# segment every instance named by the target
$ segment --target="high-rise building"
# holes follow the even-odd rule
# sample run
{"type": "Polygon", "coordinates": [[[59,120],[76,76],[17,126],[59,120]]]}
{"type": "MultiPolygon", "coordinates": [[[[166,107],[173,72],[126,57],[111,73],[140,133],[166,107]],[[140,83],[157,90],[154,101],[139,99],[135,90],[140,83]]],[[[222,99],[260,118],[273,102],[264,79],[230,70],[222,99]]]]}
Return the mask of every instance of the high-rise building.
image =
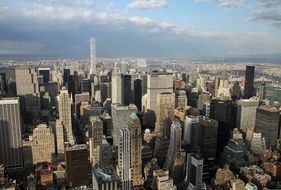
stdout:
{"type": "Polygon", "coordinates": [[[171,173],[171,168],[173,165],[174,160],[176,155],[180,153],[179,152],[181,148],[181,137],[182,133],[181,124],[178,122],[173,122],[171,126],[171,129],[170,134],[171,132],[170,139],[170,144],[166,160],[164,166],[164,168],[166,168],[170,170],[171,173]]]}
{"type": "Polygon", "coordinates": [[[82,79],[81,88],[81,92],[84,93],[88,92],[89,94],[91,91],[91,80],[89,79],[82,79]]]}
{"type": "Polygon", "coordinates": [[[66,137],[65,141],[68,141],[72,146],[74,143],[74,138],[72,130],[72,122],[71,107],[72,101],[67,89],[63,88],[60,92],[60,93],[57,97],[58,104],[59,118],[61,121],[63,126],[66,134],[65,137],[66,137]]]}
{"type": "Polygon", "coordinates": [[[164,166],[166,158],[167,158],[167,154],[169,146],[169,141],[167,137],[166,136],[164,137],[156,137],[155,147],[154,149],[153,156],[157,159],[158,165],[162,168],[164,166]]]}
{"type": "Polygon", "coordinates": [[[254,94],[254,81],[255,71],[255,67],[253,66],[246,66],[245,79],[244,94],[244,98],[248,98],[247,99],[251,98],[254,94]]]}
{"type": "Polygon", "coordinates": [[[148,65],[145,59],[138,59],[138,69],[137,67],[138,72],[142,73],[143,74],[147,72],[148,66],[148,65]]]}
{"type": "Polygon", "coordinates": [[[123,95],[123,82],[122,77],[123,79],[123,74],[121,73],[113,73],[112,78],[112,103],[118,103],[122,105],[124,104],[123,95]]]}
{"type": "Polygon", "coordinates": [[[203,94],[198,95],[197,106],[198,109],[203,110],[204,106],[204,103],[208,101],[210,101],[211,97],[211,95],[206,93],[201,93],[203,94]]]}
{"type": "Polygon", "coordinates": [[[168,120],[173,121],[175,116],[174,112],[175,108],[175,94],[170,92],[164,92],[157,95],[156,104],[156,127],[155,131],[163,136],[167,136],[167,135],[169,132],[169,130],[167,130],[167,123],[165,124],[168,118],[168,120]]]}
{"type": "Polygon", "coordinates": [[[211,118],[218,121],[218,133],[217,152],[217,157],[221,153],[224,147],[227,143],[230,138],[231,130],[232,102],[230,99],[218,98],[213,98],[211,101],[210,118],[211,118]]]}
{"type": "Polygon", "coordinates": [[[173,91],[173,77],[172,73],[160,72],[152,72],[147,75],[147,106],[146,110],[151,110],[155,112],[156,111],[157,103],[157,95],[162,93],[164,92],[168,92],[172,93],[173,91]]]}
{"type": "Polygon", "coordinates": [[[6,168],[7,167],[22,167],[23,165],[22,141],[22,135],[20,111],[19,99],[17,98],[4,98],[0,100],[0,155],[0,163],[4,164],[6,168]]]}
{"type": "Polygon", "coordinates": [[[130,166],[131,166],[131,158],[130,153],[131,149],[130,144],[131,146],[130,137],[130,133],[129,129],[127,129],[121,128],[123,129],[119,129],[119,136],[118,155],[118,159],[117,172],[119,177],[121,181],[121,189],[124,190],[131,190],[132,183],[131,174],[132,170],[130,166]]]}
{"type": "Polygon", "coordinates": [[[128,106],[131,102],[132,104],[132,98],[131,83],[131,75],[125,74],[124,74],[122,78],[123,84],[122,83],[123,89],[123,97],[124,103],[122,103],[126,106],[128,106]]]}
{"type": "Polygon", "coordinates": [[[70,69],[66,69],[66,67],[63,71],[63,86],[67,86],[68,84],[68,79],[70,75],[70,69]]]}
{"type": "Polygon", "coordinates": [[[176,93],[176,107],[180,107],[185,109],[187,105],[187,95],[185,90],[177,90],[176,93]]]}
{"type": "Polygon", "coordinates": [[[144,183],[142,175],[142,141],[141,126],[140,121],[136,114],[134,113],[132,113],[128,122],[128,128],[130,132],[130,161],[131,175],[132,185],[135,186],[140,186],[144,183]]]}
{"type": "Polygon", "coordinates": [[[257,87],[256,95],[257,99],[258,97],[260,101],[264,101],[262,100],[266,99],[266,84],[267,83],[263,82],[257,87]]]}
{"type": "Polygon", "coordinates": [[[6,74],[4,72],[0,72],[0,95],[6,95],[8,90],[7,87],[6,74]]]}
{"type": "Polygon", "coordinates": [[[238,81],[235,81],[235,82],[232,88],[231,92],[231,96],[233,100],[237,100],[238,98],[238,101],[241,97],[241,89],[240,85],[238,81]]]}
{"type": "Polygon", "coordinates": [[[279,126],[280,115],[280,111],[274,107],[266,106],[260,106],[259,108],[258,106],[256,113],[256,117],[255,132],[260,132],[265,139],[267,147],[276,147],[277,143],[279,126]]]}
{"type": "Polygon", "coordinates": [[[192,153],[191,153],[187,155],[186,173],[186,177],[187,181],[189,184],[187,189],[190,190],[204,190],[206,189],[206,185],[204,183],[202,179],[203,171],[203,159],[197,155],[192,153]]]}
{"type": "Polygon", "coordinates": [[[133,99],[134,99],[133,101],[135,105],[136,105],[139,110],[143,109],[142,108],[142,80],[140,79],[135,79],[134,82],[134,92],[133,96],[134,94],[133,99]]]}
{"type": "Polygon", "coordinates": [[[111,108],[112,117],[113,131],[113,142],[114,144],[118,144],[118,139],[119,129],[124,128],[128,128],[128,127],[127,123],[131,114],[137,112],[137,107],[133,104],[132,104],[128,106],[122,106],[117,104],[113,104],[111,108]]]}
{"type": "Polygon", "coordinates": [[[215,120],[208,118],[201,118],[199,121],[200,126],[199,143],[200,152],[201,152],[204,159],[212,158],[216,158],[217,142],[218,126],[218,122],[215,120]]]}
{"type": "Polygon", "coordinates": [[[62,125],[62,121],[59,119],[57,120],[56,121],[56,127],[55,125],[56,131],[55,129],[56,135],[55,141],[56,147],[56,152],[57,160],[59,161],[63,161],[64,159],[65,149],[64,144],[66,137],[65,139],[65,135],[64,126],[62,125]]]}
{"type": "Polygon", "coordinates": [[[256,120],[256,111],[259,105],[259,100],[252,98],[250,99],[246,99],[238,100],[237,103],[237,116],[236,127],[240,129],[245,133],[247,133],[247,130],[250,129],[254,129],[256,120]]]}
{"type": "Polygon", "coordinates": [[[231,138],[225,147],[221,155],[220,156],[221,165],[223,166],[226,164],[233,167],[237,169],[237,168],[242,167],[246,165],[245,154],[246,149],[246,145],[245,143],[242,135],[236,127],[233,131],[233,135],[232,140],[231,138]]]}
{"type": "Polygon", "coordinates": [[[89,180],[88,178],[89,174],[88,153],[87,146],[84,144],[78,144],[80,145],[75,145],[68,147],[66,147],[65,154],[66,168],[67,186],[71,188],[76,188],[85,187],[89,184],[89,180]]]}
{"type": "Polygon", "coordinates": [[[184,124],[184,133],[183,137],[184,143],[192,146],[193,147],[197,146],[198,145],[199,133],[199,117],[193,116],[189,115],[191,116],[186,116],[184,124]],[[196,133],[197,131],[197,135],[196,133]]]}
{"type": "Polygon", "coordinates": [[[80,107],[82,102],[89,102],[90,100],[90,95],[87,91],[86,93],[78,94],[75,95],[74,107],[75,111],[74,109],[75,117],[78,118],[79,118],[80,112],[80,107]]]}
{"type": "Polygon", "coordinates": [[[50,81],[50,68],[39,68],[38,71],[39,75],[42,76],[43,76],[43,83],[46,84],[50,81]]]}
{"type": "Polygon", "coordinates": [[[169,190],[175,190],[177,189],[173,182],[173,178],[172,180],[169,176],[169,171],[164,169],[161,169],[153,171],[153,175],[156,180],[156,190],[164,190],[162,189],[169,190]]]}
{"type": "Polygon", "coordinates": [[[33,113],[37,113],[40,109],[40,100],[39,85],[37,79],[37,71],[35,68],[31,67],[20,67],[15,70],[16,81],[17,95],[23,98],[22,102],[25,109],[35,112],[33,113]]]}
{"type": "Polygon", "coordinates": [[[217,92],[217,96],[215,97],[226,97],[230,98],[231,96],[229,85],[229,81],[228,79],[226,65],[225,66],[224,71],[223,71],[221,79],[219,83],[219,87],[217,92]]]}
{"type": "Polygon", "coordinates": [[[68,82],[67,89],[68,87],[68,92],[72,97],[72,98],[75,103],[75,95],[80,93],[80,87],[79,80],[77,72],[74,72],[74,75],[69,75],[68,78],[68,82]]]}
{"type": "Polygon", "coordinates": [[[96,74],[96,39],[92,37],[91,39],[90,37],[90,65],[91,63],[90,68],[90,75],[96,74]]]}
{"type": "Polygon", "coordinates": [[[93,116],[91,118],[90,116],[90,121],[87,125],[89,138],[90,138],[90,154],[91,162],[93,166],[99,161],[99,150],[101,143],[103,139],[103,123],[100,119],[99,117],[93,116]]]}
{"type": "Polygon", "coordinates": [[[54,135],[51,128],[44,124],[40,124],[33,130],[33,134],[28,138],[30,138],[32,151],[33,164],[37,164],[38,163],[47,161],[50,162],[54,161],[55,155],[55,142],[54,135]]]}

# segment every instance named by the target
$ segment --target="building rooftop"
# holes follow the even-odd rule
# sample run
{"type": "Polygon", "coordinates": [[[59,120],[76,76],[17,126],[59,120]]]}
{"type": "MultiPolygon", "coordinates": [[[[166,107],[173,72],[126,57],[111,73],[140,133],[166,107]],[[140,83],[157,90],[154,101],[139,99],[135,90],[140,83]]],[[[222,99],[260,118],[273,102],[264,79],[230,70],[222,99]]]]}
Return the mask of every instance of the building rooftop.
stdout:
{"type": "Polygon", "coordinates": [[[69,146],[71,147],[66,147],[66,151],[70,151],[81,150],[87,149],[87,145],[85,144],[76,144],[78,145],[69,146]]]}

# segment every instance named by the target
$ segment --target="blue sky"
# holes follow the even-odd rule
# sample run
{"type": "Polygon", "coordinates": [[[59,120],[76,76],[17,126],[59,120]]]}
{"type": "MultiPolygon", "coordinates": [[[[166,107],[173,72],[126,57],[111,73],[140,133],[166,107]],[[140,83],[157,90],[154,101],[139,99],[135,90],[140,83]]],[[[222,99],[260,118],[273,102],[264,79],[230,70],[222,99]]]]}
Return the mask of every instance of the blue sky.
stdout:
{"type": "Polygon", "coordinates": [[[181,57],[185,58],[196,57],[221,57],[262,54],[281,54],[281,0],[275,0],[155,0],[0,0],[0,54],[23,54],[85,56],[89,56],[89,38],[94,35],[97,40],[97,55],[101,57],[120,57],[125,56],[148,57],[181,57]]]}

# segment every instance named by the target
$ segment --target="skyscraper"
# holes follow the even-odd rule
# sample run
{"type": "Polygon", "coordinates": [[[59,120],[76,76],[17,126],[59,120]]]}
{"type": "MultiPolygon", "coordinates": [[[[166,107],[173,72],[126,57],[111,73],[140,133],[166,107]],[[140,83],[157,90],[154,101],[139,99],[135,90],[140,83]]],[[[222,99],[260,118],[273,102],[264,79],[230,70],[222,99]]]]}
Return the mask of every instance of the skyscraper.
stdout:
{"type": "Polygon", "coordinates": [[[230,99],[218,98],[213,98],[211,101],[210,118],[211,118],[218,121],[218,135],[217,152],[217,156],[221,153],[224,147],[227,143],[230,138],[231,128],[232,105],[232,101],[230,99]]]}
{"type": "Polygon", "coordinates": [[[137,107],[133,104],[132,104],[128,106],[122,106],[117,104],[113,104],[111,108],[112,117],[113,131],[113,142],[114,144],[118,144],[118,139],[119,129],[124,128],[128,128],[128,127],[127,123],[131,114],[137,112],[137,107]]]}
{"type": "Polygon", "coordinates": [[[75,145],[68,147],[66,147],[65,155],[66,167],[67,186],[71,188],[80,187],[84,187],[89,184],[88,175],[89,171],[88,170],[89,166],[88,161],[88,153],[87,146],[84,144],[78,144],[80,145],[75,145]]]}
{"type": "Polygon", "coordinates": [[[90,116],[90,121],[88,125],[87,123],[88,132],[90,140],[90,153],[91,162],[93,166],[99,161],[99,150],[101,143],[103,139],[103,123],[100,119],[99,117],[93,116],[91,118],[90,116]]]}
{"type": "Polygon", "coordinates": [[[31,67],[20,67],[15,70],[16,80],[17,95],[23,98],[24,101],[21,102],[25,104],[23,105],[26,109],[35,112],[33,113],[37,113],[40,109],[40,100],[39,85],[37,79],[37,71],[35,68],[31,67]]]}
{"type": "Polygon", "coordinates": [[[73,145],[74,143],[74,138],[72,130],[72,122],[71,107],[72,101],[67,89],[63,88],[60,92],[61,93],[57,96],[59,115],[59,119],[61,120],[62,124],[64,127],[66,135],[64,136],[66,137],[65,141],[67,141],[71,144],[73,145]]]}
{"type": "Polygon", "coordinates": [[[131,83],[131,75],[127,74],[124,74],[122,78],[123,94],[124,105],[127,106],[131,103],[132,103],[132,98],[131,83]]]}
{"type": "Polygon", "coordinates": [[[140,79],[135,79],[134,82],[134,95],[133,97],[134,101],[133,101],[135,105],[136,105],[139,110],[143,109],[142,108],[142,80],[140,79]]]}
{"type": "Polygon", "coordinates": [[[157,94],[156,105],[156,127],[155,131],[163,136],[167,136],[167,133],[169,133],[169,130],[167,130],[167,123],[164,122],[168,120],[173,121],[175,116],[174,117],[175,103],[175,94],[170,92],[162,92],[164,93],[157,94]]]}
{"type": "Polygon", "coordinates": [[[277,143],[278,134],[279,124],[280,115],[280,111],[274,107],[266,106],[259,106],[261,107],[257,108],[256,117],[255,132],[260,132],[265,139],[267,147],[276,147],[277,143]]]}
{"type": "Polygon", "coordinates": [[[132,173],[130,166],[131,164],[130,149],[131,151],[130,146],[131,142],[130,141],[130,133],[129,129],[127,129],[121,128],[123,129],[119,129],[119,136],[118,155],[118,159],[117,172],[121,181],[121,189],[124,190],[131,190],[132,181],[131,178],[131,171],[132,173]]]}
{"type": "Polygon", "coordinates": [[[142,143],[141,126],[140,121],[136,114],[134,113],[132,113],[128,122],[128,128],[130,132],[130,162],[131,174],[131,178],[133,186],[140,186],[144,183],[142,175],[142,143]]]}
{"type": "Polygon", "coordinates": [[[69,75],[68,78],[68,83],[67,87],[68,89],[68,93],[72,96],[74,103],[75,101],[75,95],[79,93],[80,93],[80,86],[79,81],[78,74],[75,70],[74,75],[69,75]]]}
{"type": "Polygon", "coordinates": [[[240,129],[245,133],[247,133],[247,130],[250,129],[254,129],[256,120],[256,111],[259,105],[259,100],[252,98],[250,99],[248,99],[238,100],[237,105],[237,116],[236,127],[240,129]]]}
{"type": "Polygon", "coordinates": [[[122,105],[124,104],[123,93],[124,93],[123,88],[123,82],[122,77],[123,79],[123,74],[121,73],[113,73],[112,78],[112,103],[115,104],[113,103],[118,103],[122,105]]]}
{"type": "Polygon", "coordinates": [[[20,107],[18,98],[4,98],[0,100],[0,155],[0,163],[2,163],[7,167],[21,167],[24,165],[23,164],[22,142],[21,137],[22,137],[21,126],[20,107]]]}
{"type": "Polygon", "coordinates": [[[6,94],[8,89],[7,88],[6,74],[4,72],[0,72],[0,95],[5,95],[6,94]]]}
{"type": "Polygon", "coordinates": [[[90,75],[96,74],[96,40],[93,36],[91,39],[90,37],[90,65],[91,63],[90,70],[90,75]]]}
{"type": "Polygon", "coordinates": [[[67,86],[68,84],[68,79],[70,75],[70,69],[64,68],[63,73],[63,86],[67,86]]]}
{"type": "Polygon", "coordinates": [[[160,72],[159,72],[155,71],[157,72],[152,72],[148,74],[147,83],[147,110],[156,111],[157,99],[157,95],[164,92],[168,92],[172,93],[173,91],[173,77],[172,73],[160,72]]]}
{"type": "Polygon", "coordinates": [[[170,134],[171,132],[170,139],[170,144],[166,160],[164,166],[164,168],[166,168],[170,170],[171,173],[171,168],[173,165],[174,160],[176,155],[179,153],[181,146],[181,137],[182,131],[181,126],[179,122],[173,122],[171,126],[171,129],[170,134]]]}
{"type": "Polygon", "coordinates": [[[56,137],[55,141],[56,147],[56,153],[57,159],[58,161],[62,161],[66,158],[64,158],[65,150],[64,144],[65,140],[65,136],[64,125],[63,127],[62,122],[59,118],[57,121],[56,119],[56,127],[55,125],[56,131],[55,129],[56,133],[56,137]]]}
{"type": "Polygon", "coordinates": [[[203,159],[198,156],[198,155],[191,153],[189,155],[188,153],[187,160],[186,177],[188,182],[189,182],[188,190],[202,190],[206,189],[205,185],[202,179],[203,171],[203,159]]]}
{"type": "Polygon", "coordinates": [[[43,76],[43,83],[46,84],[50,81],[50,68],[39,68],[38,71],[39,75],[43,76]]]}
{"type": "Polygon", "coordinates": [[[254,80],[255,70],[255,66],[246,66],[245,79],[244,94],[244,98],[248,98],[247,99],[252,97],[253,95],[254,97],[254,80]]]}
{"type": "Polygon", "coordinates": [[[201,152],[204,159],[212,158],[215,159],[216,157],[217,148],[218,128],[218,122],[215,120],[207,118],[202,118],[199,120],[200,128],[199,132],[200,131],[199,135],[200,139],[199,140],[199,144],[200,152],[201,152]]]}
{"type": "Polygon", "coordinates": [[[52,133],[52,129],[44,124],[39,124],[33,131],[33,133],[30,139],[31,141],[32,154],[33,160],[33,164],[34,164],[47,161],[51,162],[54,161],[55,155],[55,147],[54,134],[52,133]]]}

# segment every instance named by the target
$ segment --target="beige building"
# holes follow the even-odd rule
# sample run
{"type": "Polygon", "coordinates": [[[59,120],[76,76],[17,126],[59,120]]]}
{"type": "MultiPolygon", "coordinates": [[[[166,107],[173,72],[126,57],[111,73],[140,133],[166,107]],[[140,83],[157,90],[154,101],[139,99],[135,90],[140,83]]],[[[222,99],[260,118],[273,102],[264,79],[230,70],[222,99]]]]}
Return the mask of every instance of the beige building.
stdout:
{"type": "Polygon", "coordinates": [[[254,98],[250,98],[252,99],[248,99],[238,100],[237,105],[237,118],[236,127],[241,129],[246,134],[248,129],[253,129],[255,128],[256,116],[256,111],[259,104],[259,100],[254,98]]]}
{"type": "Polygon", "coordinates": [[[65,137],[64,126],[62,125],[62,121],[58,119],[59,120],[56,120],[56,149],[57,159],[58,161],[62,161],[64,160],[64,156],[65,150],[64,144],[65,140],[64,142],[65,137]]]}
{"type": "Polygon", "coordinates": [[[160,72],[152,72],[147,75],[147,105],[146,110],[149,110],[156,111],[157,103],[156,104],[157,96],[157,95],[162,93],[164,92],[168,92],[172,93],[173,91],[173,75],[172,73],[160,72]]]}
{"type": "Polygon", "coordinates": [[[156,126],[155,130],[158,134],[159,133],[164,136],[167,132],[170,133],[168,132],[170,131],[165,131],[165,121],[169,120],[172,121],[174,120],[175,114],[175,95],[174,93],[164,92],[157,95],[156,112],[156,126]]]}
{"type": "Polygon", "coordinates": [[[172,180],[169,176],[169,171],[164,169],[159,169],[161,170],[155,170],[153,173],[153,175],[156,179],[156,189],[159,190],[176,190],[176,186],[173,183],[173,178],[172,180]]]}
{"type": "Polygon", "coordinates": [[[87,126],[88,130],[89,141],[90,149],[90,160],[93,166],[99,161],[99,154],[100,146],[102,142],[103,138],[103,122],[99,119],[101,118],[97,117],[93,116],[95,117],[90,117],[90,122],[87,126]]]}
{"type": "Polygon", "coordinates": [[[64,130],[66,134],[65,137],[65,141],[67,141],[72,145],[75,143],[73,134],[72,130],[72,126],[71,109],[72,99],[68,93],[68,89],[64,88],[60,91],[60,93],[57,97],[58,104],[59,118],[61,120],[63,127],[64,125],[64,130]]]}
{"type": "Polygon", "coordinates": [[[16,68],[15,72],[16,84],[17,95],[25,98],[25,105],[26,109],[27,109],[34,112],[34,113],[38,113],[40,110],[40,99],[39,86],[37,77],[37,71],[35,68],[31,67],[19,67],[21,68],[16,68]]]}
{"type": "Polygon", "coordinates": [[[54,136],[52,132],[51,128],[44,124],[40,124],[33,130],[33,134],[29,137],[29,139],[31,142],[32,153],[33,163],[34,164],[41,162],[47,161],[52,162],[55,157],[55,145],[54,136]]]}
{"type": "Polygon", "coordinates": [[[140,121],[136,114],[134,113],[132,113],[128,122],[128,128],[130,132],[130,145],[131,143],[130,150],[131,148],[130,153],[131,160],[130,158],[131,166],[131,179],[134,187],[135,186],[139,186],[144,184],[144,181],[142,175],[142,145],[141,126],[140,121]]]}

